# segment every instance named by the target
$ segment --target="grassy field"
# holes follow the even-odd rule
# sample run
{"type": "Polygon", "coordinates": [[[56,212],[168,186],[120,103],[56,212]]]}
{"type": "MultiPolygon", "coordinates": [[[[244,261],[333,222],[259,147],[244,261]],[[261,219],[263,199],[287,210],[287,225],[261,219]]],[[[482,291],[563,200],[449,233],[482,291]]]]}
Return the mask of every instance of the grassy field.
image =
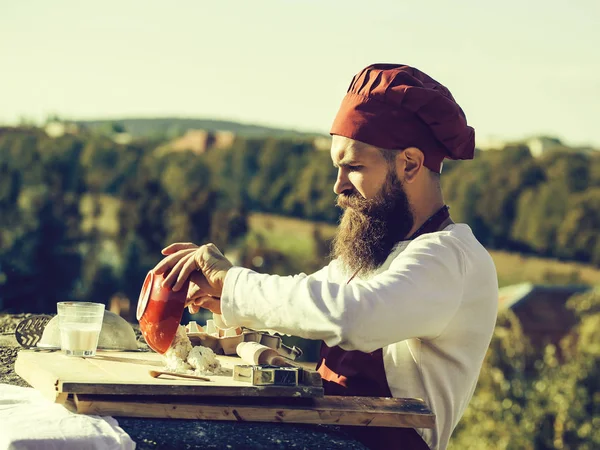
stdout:
{"type": "Polygon", "coordinates": [[[271,248],[276,249],[290,256],[301,258],[307,258],[314,254],[315,250],[315,241],[313,235],[316,229],[326,239],[331,239],[335,232],[336,227],[330,224],[314,222],[267,214],[257,213],[251,213],[248,218],[249,231],[264,238],[265,243],[271,248]]]}
{"type": "MultiPolygon", "coordinates": [[[[501,251],[489,251],[496,265],[500,286],[504,286],[524,282],[559,284],[577,283],[600,286],[600,269],[587,265],[529,256],[501,251]]],[[[280,251],[293,258],[310,259],[315,251],[315,245],[314,234],[316,229],[325,238],[331,238],[335,231],[335,226],[325,223],[319,223],[266,214],[254,213],[249,216],[249,227],[251,232],[262,237],[269,247],[280,251]]]]}

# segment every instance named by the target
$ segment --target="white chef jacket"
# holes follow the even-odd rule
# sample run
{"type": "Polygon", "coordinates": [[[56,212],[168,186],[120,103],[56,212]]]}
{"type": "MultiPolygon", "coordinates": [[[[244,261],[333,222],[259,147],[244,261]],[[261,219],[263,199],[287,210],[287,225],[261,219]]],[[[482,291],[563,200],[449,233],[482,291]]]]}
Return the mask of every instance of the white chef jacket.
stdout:
{"type": "Polygon", "coordinates": [[[446,449],[451,434],[472,397],[485,354],[490,342],[497,316],[498,288],[496,271],[491,257],[466,224],[451,224],[441,231],[424,234],[411,241],[401,241],[378,270],[365,278],[357,277],[348,284],[349,275],[337,259],[312,275],[281,276],[262,274],[240,267],[232,267],[226,275],[221,301],[223,319],[228,326],[242,326],[254,329],[268,329],[309,339],[323,340],[330,347],[338,345],[343,349],[370,352],[382,348],[387,381],[393,397],[423,398],[437,417],[435,429],[416,429],[431,449],[446,449]]]}

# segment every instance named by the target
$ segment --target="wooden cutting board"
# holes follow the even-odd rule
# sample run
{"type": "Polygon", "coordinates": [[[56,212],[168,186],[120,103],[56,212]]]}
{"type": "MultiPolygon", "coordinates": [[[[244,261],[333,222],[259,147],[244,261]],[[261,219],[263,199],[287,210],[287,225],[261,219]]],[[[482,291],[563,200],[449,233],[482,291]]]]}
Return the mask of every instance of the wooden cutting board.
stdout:
{"type": "MultiPolygon", "coordinates": [[[[312,384],[295,387],[271,386],[254,386],[233,380],[231,375],[210,376],[211,381],[153,378],[149,374],[149,370],[160,370],[163,366],[160,355],[155,353],[99,352],[95,358],[68,357],[59,352],[46,353],[23,350],[18,354],[14,370],[32,386],[54,401],[63,404],[72,411],[87,414],[135,417],[294,423],[397,427],[432,428],[435,424],[435,416],[423,401],[418,399],[351,397],[324,397],[319,377],[307,377],[312,384]]],[[[223,367],[231,371],[234,365],[242,363],[240,358],[217,356],[223,367]]]]}
{"type": "Polygon", "coordinates": [[[244,397],[248,396],[269,397],[319,397],[324,395],[320,377],[306,377],[310,384],[300,385],[296,387],[282,386],[253,386],[248,383],[233,380],[232,375],[233,365],[244,364],[239,357],[217,356],[226,373],[222,375],[206,376],[212,381],[190,380],[166,376],[151,378],[149,370],[161,370],[164,366],[160,355],[153,352],[114,352],[98,351],[96,356],[92,358],[71,357],[58,352],[47,353],[23,350],[18,355],[15,365],[16,373],[53,401],[60,401],[70,394],[112,395],[175,396],[221,396],[244,397]]]}

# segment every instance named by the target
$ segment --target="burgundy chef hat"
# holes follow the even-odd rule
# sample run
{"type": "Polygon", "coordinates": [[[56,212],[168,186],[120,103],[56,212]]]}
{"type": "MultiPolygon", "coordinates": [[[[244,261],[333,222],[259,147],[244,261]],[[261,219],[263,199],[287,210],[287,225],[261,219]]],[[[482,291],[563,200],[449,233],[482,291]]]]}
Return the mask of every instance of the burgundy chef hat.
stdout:
{"type": "Polygon", "coordinates": [[[474,155],[474,129],[467,125],[465,114],[456,102],[447,88],[416,68],[404,65],[390,64],[375,64],[367,67],[354,76],[329,133],[354,139],[380,148],[401,150],[411,146],[419,148],[425,155],[424,165],[435,173],[440,173],[443,159],[472,159],[474,155]]]}

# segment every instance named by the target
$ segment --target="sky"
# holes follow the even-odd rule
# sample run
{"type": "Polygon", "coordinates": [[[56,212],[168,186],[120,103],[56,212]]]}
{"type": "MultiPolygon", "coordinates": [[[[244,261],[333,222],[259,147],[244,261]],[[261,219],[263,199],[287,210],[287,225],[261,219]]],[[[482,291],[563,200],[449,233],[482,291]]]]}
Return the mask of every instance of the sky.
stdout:
{"type": "Polygon", "coordinates": [[[432,0],[419,2],[399,0],[221,0],[217,1],[183,0],[172,2],[153,0],[102,1],[58,0],[0,1],[0,123],[16,123],[23,118],[42,122],[50,113],[70,119],[141,117],[179,117],[212,118],[327,133],[353,75],[369,64],[378,62],[401,63],[417,67],[448,87],[465,112],[479,143],[492,139],[514,140],[536,135],[556,136],[568,144],[600,146],[600,0],[505,0],[498,2],[475,0],[432,0]]]}

